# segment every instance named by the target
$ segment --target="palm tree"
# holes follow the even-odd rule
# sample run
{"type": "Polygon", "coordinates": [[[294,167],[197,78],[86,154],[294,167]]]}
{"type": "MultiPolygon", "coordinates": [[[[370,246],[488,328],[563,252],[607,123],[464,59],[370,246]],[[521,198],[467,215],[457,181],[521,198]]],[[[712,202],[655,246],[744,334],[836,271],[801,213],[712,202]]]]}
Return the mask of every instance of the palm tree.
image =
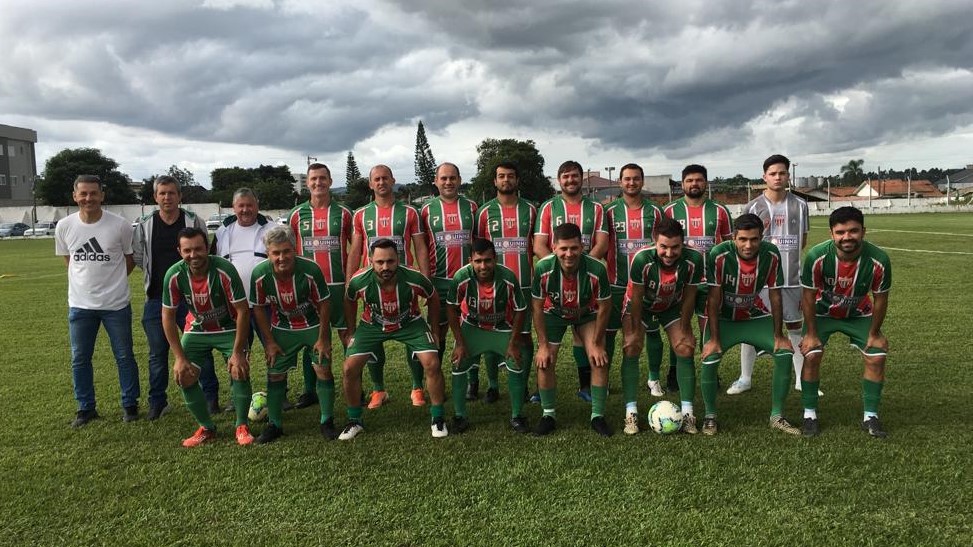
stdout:
{"type": "Polygon", "coordinates": [[[864,180],[865,176],[863,169],[864,159],[858,159],[856,160],[851,160],[840,168],[843,184],[850,186],[857,186],[864,180]]]}

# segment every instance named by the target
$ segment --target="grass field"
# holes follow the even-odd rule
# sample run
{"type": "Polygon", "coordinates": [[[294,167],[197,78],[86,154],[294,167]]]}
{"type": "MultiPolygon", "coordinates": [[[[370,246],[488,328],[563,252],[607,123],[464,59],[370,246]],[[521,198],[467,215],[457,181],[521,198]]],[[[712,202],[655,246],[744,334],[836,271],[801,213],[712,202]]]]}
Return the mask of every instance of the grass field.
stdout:
{"type": "MultiPolygon", "coordinates": [[[[822,369],[821,436],[811,440],[781,435],[766,427],[770,401],[770,362],[759,360],[752,391],[736,397],[720,395],[721,433],[716,437],[621,435],[623,407],[618,388],[608,398],[609,419],[618,432],[610,439],[598,438],[588,427],[588,406],[573,395],[577,380],[569,352],[561,352],[558,432],[545,439],[510,433],[504,376],[499,405],[470,404],[471,431],[439,441],[429,437],[428,410],[409,407],[406,367],[389,364],[390,405],[366,414],[367,433],[350,443],[326,442],[317,433],[317,407],[284,414],[285,438],[271,445],[240,448],[232,442],[230,415],[216,417],[222,436],[211,446],[186,451],[178,443],[196,427],[183,406],[156,422],[122,423],[116,371],[103,330],[94,355],[100,420],[78,431],[67,426],[76,408],[72,393],[66,317],[66,275],[62,259],[53,255],[53,240],[0,242],[0,367],[0,399],[6,417],[0,431],[0,543],[15,545],[393,544],[398,545],[510,544],[905,545],[969,545],[973,536],[971,390],[973,214],[868,216],[868,240],[890,249],[895,279],[885,330],[892,346],[881,412],[890,438],[879,442],[859,431],[861,359],[839,336],[832,341],[822,369]]],[[[135,341],[145,405],[148,357],[141,327],[141,273],[132,276],[135,341]]],[[[724,360],[721,373],[725,386],[738,372],[738,350],[724,360]]],[[[826,238],[827,218],[813,217],[810,243],[826,238]]],[[[800,419],[800,396],[792,391],[785,415],[800,419]]],[[[643,414],[652,403],[643,385],[639,403],[643,414]]],[[[526,406],[532,425],[540,415],[539,405],[526,406]]],[[[179,391],[170,383],[169,401],[181,403],[179,391]]],[[[255,389],[264,385],[260,366],[255,365],[255,389]]],[[[390,362],[401,362],[401,348],[393,349],[390,362]]],[[[344,405],[338,402],[338,423],[344,422],[344,405]]],[[[617,385],[619,356],[611,373],[617,385]]],[[[224,370],[221,397],[227,396],[224,370]]]]}

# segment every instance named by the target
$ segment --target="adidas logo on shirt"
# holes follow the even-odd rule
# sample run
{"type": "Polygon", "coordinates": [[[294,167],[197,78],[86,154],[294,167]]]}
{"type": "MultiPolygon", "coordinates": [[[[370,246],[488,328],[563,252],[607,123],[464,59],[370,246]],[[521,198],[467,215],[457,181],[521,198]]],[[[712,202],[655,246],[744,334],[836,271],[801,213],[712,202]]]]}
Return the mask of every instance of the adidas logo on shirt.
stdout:
{"type": "Polygon", "coordinates": [[[78,262],[86,261],[101,262],[109,262],[111,258],[110,254],[105,253],[103,249],[99,244],[96,238],[93,237],[80,248],[75,251],[71,259],[78,262]]]}

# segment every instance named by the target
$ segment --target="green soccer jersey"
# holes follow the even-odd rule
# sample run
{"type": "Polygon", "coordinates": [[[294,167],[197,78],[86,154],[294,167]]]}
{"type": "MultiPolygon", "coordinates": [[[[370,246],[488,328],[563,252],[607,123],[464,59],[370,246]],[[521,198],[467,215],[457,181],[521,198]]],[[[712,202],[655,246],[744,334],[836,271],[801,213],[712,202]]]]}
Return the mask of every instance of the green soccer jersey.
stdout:
{"type": "Polygon", "coordinates": [[[527,303],[522,289],[514,273],[504,266],[497,264],[493,280],[487,283],[482,283],[477,280],[472,265],[468,265],[460,269],[456,274],[447,299],[448,304],[459,306],[462,321],[485,330],[511,332],[515,312],[525,310],[527,303]]]}
{"type": "Polygon", "coordinates": [[[533,252],[532,248],[533,232],[536,220],[536,208],[526,200],[519,197],[515,205],[503,206],[497,198],[489,201],[480,208],[477,215],[476,230],[478,237],[489,239],[493,242],[497,254],[498,262],[514,272],[521,287],[527,289],[531,286],[533,267],[533,252]]]}
{"type": "Polygon", "coordinates": [[[632,261],[631,277],[624,301],[630,301],[632,284],[644,286],[643,306],[647,312],[658,313],[680,305],[687,285],[697,286],[703,283],[705,262],[702,254],[684,246],[681,256],[673,266],[665,267],[655,248],[644,249],[635,254],[632,261]]]}
{"type": "Polygon", "coordinates": [[[431,299],[435,293],[432,282],[419,271],[401,265],[396,269],[395,284],[390,290],[381,289],[380,280],[371,267],[361,270],[353,276],[346,288],[345,295],[348,300],[355,301],[360,300],[364,303],[360,322],[381,328],[385,332],[395,332],[413,320],[421,317],[419,302],[419,298],[431,299]]]}
{"type": "Polygon", "coordinates": [[[235,331],[237,314],[234,303],[246,300],[246,295],[242,281],[235,267],[228,260],[210,254],[207,275],[199,280],[191,276],[189,266],[183,259],[176,263],[165,273],[162,307],[177,308],[181,299],[185,301],[192,316],[190,325],[186,332],[197,333],[217,333],[235,331]]]}
{"type": "Polygon", "coordinates": [[[425,204],[420,211],[420,220],[427,238],[431,276],[440,279],[451,279],[456,272],[470,261],[472,235],[475,231],[475,223],[477,207],[476,203],[459,195],[457,200],[452,203],[444,202],[441,197],[434,198],[425,204]]]}
{"type": "Polygon", "coordinates": [[[552,254],[538,261],[535,266],[535,274],[531,290],[532,298],[543,300],[543,312],[567,320],[575,320],[597,312],[599,301],[611,298],[611,291],[606,267],[602,262],[586,254],[581,255],[579,267],[575,273],[570,275],[563,272],[556,256],[552,254]]]}
{"type": "Polygon", "coordinates": [[[607,233],[603,205],[585,197],[578,203],[574,204],[565,201],[562,196],[557,195],[542,204],[538,211],[535,236],[544,236],[548,238],[549,245],[553,247],[553,228],[565,223],[573,223],[579,227],[582,235],[582,244],[584,252],[590,252],[594,243],[595,234],[599,232],[607,233]]]}
{"type": "Polygon", "coordinates": [[[726,241],[717,245],[710,250],[706,263],[706,278],[709,285],[722,287],[722,299],[718,318],[727,320],[740,321],[762,317],[770,314],[769,302],[763,302],[758,293],[764,288],[779,288],[783,283],[780,252],[776,246],[766,241],[761,241],[756,257],[750,260],[745,260],[738,256],[734,241],[726,241]]]}
{"type": "Polygon", "coordinates": [[[685,241],[686,245],[701,252],[705,255],[717,244],[730,239],[732,232],[732,219],[727,207],[709,199],[705,200],[701,206],[692,206],[682,197],[666,205],[664,212],[667,216],[680,222],[685,232],[685,241]]]}
{"type": "Polygon", "coordinates": [[[253,306],[269,306],[271,311],[271,323],[274,328],[285,330],[301,330],[318,327],[321,321],[316,309],[319,303],[330,298],[331,294],[322,272],[314,261],[296,256],[294,271],[289,277],[282,279],[274,275],[272,262],[266,259],[254,268],[251,279],[250,301],[253,306]]]}
{"type": "Polygon", "coordinates": [[[395,242],[401,264],[410,267],[416,264],[413,249],[413,239],[415,235],[422,234],[422,228],[418,213],[415,208],[400,201],[395,201],[390,207],[380,207],[373,201],[355,211],[352,221],[353,232],[362,238],[364,248],[361,264],[356,266],[366,267],[370,262],[368,250],[373,242],[379,239],[388,239],[395,242]]]}
{"type": "Polygon", "coordinates": [[[841,319],[871,316],[873,307],[870,293],[883,293],[891,290],[892,278],[892,269],[888,255],[881,249],[867,241],[862,241],[862,251],[856,260],[845,262],[838,259],[834,242],[829,240],[812,247],[805,257],[801,277],[802,286],[816,290],[815,315],[841,319]]]}
{"type": "Polygon", "coordinates": [[[288,218],[288,225],[295,234],[298,252],[304,257],[315,261],[320,268],[328,284],[344,284],[348,244],[351,238],[352,222],[352,214],[348,208],[331,200],[328,207],[314,208],[309,201],[299,205],[292,210],[288,218]]]}
{"type": "Polygon", "coordinates": [[[639,208],[629,208],[622,197],[611,202],[605,209],[611,242],[606,259],[611,285],[624,288],[628,282],[630,269],[634,256],[641,250],[652,246],[655,239],[654,228],[663,215],[662,210],[648,199],[642,199],[639,208]]]}

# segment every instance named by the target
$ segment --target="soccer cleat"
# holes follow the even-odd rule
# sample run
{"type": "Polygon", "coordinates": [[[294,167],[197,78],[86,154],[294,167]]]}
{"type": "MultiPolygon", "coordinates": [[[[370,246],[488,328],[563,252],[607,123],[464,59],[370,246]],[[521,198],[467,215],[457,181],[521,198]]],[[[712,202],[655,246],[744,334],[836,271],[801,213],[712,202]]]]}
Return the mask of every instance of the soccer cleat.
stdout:
{"type": "Polygon", "coordinates": [[[634,435],[639,433],[638,417],[637,413],[632,412],[626,415],[624,422],[624,427],[623,432],[627,435],[634,435]]]}
{"type": "Polygon", "coordinates": [[[213,416],[222,413],[223,411],[222,407],[219,404],[218,400],[207,400],[207,408],[210,415],[213,416]]]}
{"type": "Polygon", "coordinates": [[[335,426],[333,416],[332,418],[328,418],[325,422],[320,424],[320,431],[322,436],[329,440],[334,440],[338,438],[339,433],[335,426]]]}
{"type": "Polygon", "coordinates": [[[431,427],[431,431],[433,438],[443,438],[447,437],[449,433],[445,423],[445,421],[442,417],[438,417],[433,420],[431,427]]]}
{"type": "Polygon", "coordinates": [[[149,410],[147,414],[147,420],[152,421],[159,419],[162,416],[168,414],[171,410],[171,406],[167,403],[163,405],[158,405],[150,406],[149,410]]]}
{"type": "MultiPolygon", "coordinates": [[[[470,424],[469,420],[463,416],[454,416],[451,422],[450,428],[453,432],[458,434],[465,432],[469,428],[470,424]]],[[[435,431],[434,434],[435,437],[435,431]]]]}
{"type": "Polygon", "coordinates": [[[803,422],[802,431],[802,435],[807,438],[814,437],[819,434],[819,424],[817,419],[813,418],[805,418],[803,422]]]}
{"type": "Polygon", "coordinates": [[[411,392],[410,396],[413,406],[418,407],[425,406],[426,402],[422,388],[414,388],[411,392]]]}
{"type": "Polygon", "coordinates": [[[529,424],[525,416],[518,416],[511,418],[510,423],[512,429],[517,433],[525,434],[530,432],[529,424]]]}
{"type": "Polygon", "coordinates": [[[491,404],[496,403],[499,399],[499,392],[498,388],[488,388],[485,395],[485,399],[484,399],[486,403],[491,404]]]}
{"type": "Polygon", "coordinates": [[[81,428],[92,420],[101,419],[96,410],[92,409],[93,410],[78,410],[75,419],[70,423],[73,428],[81,428]]]}
{"type": "Polygon", "coordinates": [[[677,367],[673,366],[670,366],[667,375],[666,390],[672,392],[678,391],[679,387],[678,379],[677,374],[677,367]]]}
{"type": "Polygon", "coordinates": [[[316,393],[311,392],[309,393],[302,393],[294,404],[294,408],[299,409],[309,407],[318,404],[318,398],[316,393]]]}
{"type": "Polygon", "coordinates": [[[578,398],[582,399],[584,401],[590,403],[592,400],[590,392],[590,388],[584,388],[578,390],[577,394],[578,398]]]}
{"type": "Polygon", "coordinates": [[[660,381],[656,380],[650,380],[647,382],[647,386],[650,391],[650,394],[654,397],[663,397],[665,394],[665,392],[661,385],[660,381]]]}
{"type": "Polygon", "coordinates": [[[531,403],[538,403],[542,402],[540,397],[539,392],[533,392],[529,397],[528,402],[531,403]]]}
{"type": "Polygon", "coordinates": [[[235,437],[239,446],[248,446],[254,442],[254,438],[251,433],[247,424],[242,424],[236,427],[235,433],[235,437]]]}
{"type": "Polygon", "coordinates": [[[884,430],[878,416],[872,416],[861,423],[861,429],[866,432],[871,436],[877,438],[884,438],[888,435],[884,430]]]}
{"type": "Polygon", "coordinates": [[[684,413],[682,420],[681,431],[688,434],[694,435],[698,433],[695,416],[691,413],[684,413]]]}
{"type": "Polygon", "coordinates": [[[208,429],[204,427],[199,427],[193,435],[182,442],[182,446],[188,448],[194,448],[215,438],[216,437],[216,433],[215,429],[208,429]]]}
{"type": "Polygon", "coordinates": [[[271,423],[267,426],[255,440],[255,444],[264,444],[273,442],[283,435],[282,429],[271,423]]]}
{"type": "Polygon", "coordinates": [[[139,420],[138,405],[131,405],[133,406],[124,407],[123,412],[123,422],[131,422],[139,420]]]}
{"type": "Polygon", "coordinates": [[[542,416],[538,423],[538,424],[534,431],[534,435],[539,436],[545,436],[553,432],[556,428],[556,419],[552,416],[542,416]]]}
{"type": "Polygon", "coordinates": [[[770,417],[770,428],[778,430],[791,435],[801,435],[801,430],[788,422],[780,415],[770,417]]]}
{"type": "Polygon", "coordinates": [[[735,395],[743,393],[750,390],[752,386],[751,382],[747,382],[737,379],[731,385],[725,392],[729,395],[735,395]]]}
{"type": "Polygon", "coordinates": [[[613,435],[613,431],[603,416],[598,416],[590,420],[591,427],[594,431],[600,435],[605,437],[609,437],[613,435]]]}
{"type": "Polygon", "coordinates": [[[367,408],[370,410],[378,409],[379,408],[388,402],[389,398],[387,391],[373,391],[370,396],[370,399],[368,403],[367,408]]]}
{"type": "Polygon", "coordinates": [[[704,417],[703,421],[702,430],[703,435],[712,436],[717,435],[718,429],[717,421],[715,416],[710,416],[708,417],[704,417]]]}
{"type": "Polygon", "coordinates": [[[364,431],[364,427],[361,423],[354,421],[348,421],[338,437],[339,440],[346,441],[351,440],[364,431]]]}
{"type": "Polygon", "coordinates": [[[479,382],[470,382],[467,389],[466,398],[467,401],[475,401],[479,399],[479,382]]]}

